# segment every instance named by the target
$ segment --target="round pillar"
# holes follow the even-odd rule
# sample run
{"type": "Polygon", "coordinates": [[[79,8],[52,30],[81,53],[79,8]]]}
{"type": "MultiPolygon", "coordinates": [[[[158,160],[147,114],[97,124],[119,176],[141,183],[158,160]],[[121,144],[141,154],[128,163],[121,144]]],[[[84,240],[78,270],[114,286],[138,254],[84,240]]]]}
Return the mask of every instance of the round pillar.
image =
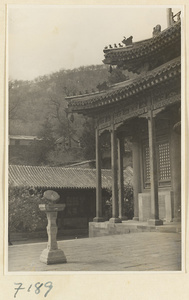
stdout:
{"type": "Polygon", "coordinates": [[[112,217],[109,221],[109,222],[114,223],[120,223],[122,222],[120,218],[118,216],[118,175],[117,153],[117,143],[116,132],[114,126],[112,126],[111,135],[111,158],[112,176],[112,217]]]}
{"type": "Polygon", "coordinates": [[[135,139],[132,141],[132,145],[133,163],[133,190],[134,208],[134,215],[133,220],[138,221],[139,219],[139,208],[138,199],[138,195],[140,192],[141,183],[140,172],[140,152],[139,143],[137,139],[135,139]]]}
{"type": "Polygon", "coordinates": [[[181,219],[181,136],[173,130],[171,132],[171,159],[171,182],[173,194],[173,221],[179,222],[181,219]]]}

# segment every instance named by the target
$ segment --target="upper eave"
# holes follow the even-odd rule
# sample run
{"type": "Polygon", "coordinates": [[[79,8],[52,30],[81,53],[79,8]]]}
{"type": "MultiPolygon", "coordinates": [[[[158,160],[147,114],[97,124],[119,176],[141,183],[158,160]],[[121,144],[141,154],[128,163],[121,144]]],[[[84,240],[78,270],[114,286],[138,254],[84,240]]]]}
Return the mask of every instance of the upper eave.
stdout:
{"type": "Polygon", "coordinates": [[[181,31],[181,21],[179,21],[174,24],[161,32],[156,36],[149,39],[134,43],[132,45],[120,48],[116,48],[104,50],[105,55],[105,59],[102,61],[106,64],[120,66],[124,64],[130,71],[136,71],[137,62],[143,60],[144,62],[147,58],[148,61],[150,57],[157,57],[157,55],[169,48],[177,53],[175,57],[179,55],[177,52],[176,48],[180,49],[181,31]]]}
{"type": "Polygon", "coordinates": [[[90,110],[95,108],[97,109],[103,106],[107,106],[123,100],[125,100],[142,92],[144,92],[161,85],[161,84],[165,84],[178,78],[180,78],[181,74],[181,58],[179,57],[153,70],[141,75],[138,75],[136,78],[119,83],[112,86],[107,90],[90,94],[78,96],[67,97],[69,111],[81,113],[86,112],[90,110]]]}

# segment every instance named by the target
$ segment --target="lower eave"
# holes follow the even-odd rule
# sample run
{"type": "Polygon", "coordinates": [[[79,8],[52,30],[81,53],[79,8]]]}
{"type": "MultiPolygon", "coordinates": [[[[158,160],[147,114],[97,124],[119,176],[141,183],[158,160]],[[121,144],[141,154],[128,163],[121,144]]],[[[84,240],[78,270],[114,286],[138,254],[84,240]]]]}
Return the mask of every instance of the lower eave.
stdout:
{"type": "Polygon", "coordinates": [[[86,114],[89,110],[93,109],[97,109],[104,106],[109,106],[115,103],[129,98],[139,94],[161,86],[166,84],[170,84],[175,81],[179,81],[181,77],[181,61],[180,57],[179,57],[161,66],[154,70],[138,76],[137,78],[122,82],[111,87],[108,90],[93,94],[71,97],[67,98],[68,102],[68,107],[70,112],[74,112],[86,114]]]}

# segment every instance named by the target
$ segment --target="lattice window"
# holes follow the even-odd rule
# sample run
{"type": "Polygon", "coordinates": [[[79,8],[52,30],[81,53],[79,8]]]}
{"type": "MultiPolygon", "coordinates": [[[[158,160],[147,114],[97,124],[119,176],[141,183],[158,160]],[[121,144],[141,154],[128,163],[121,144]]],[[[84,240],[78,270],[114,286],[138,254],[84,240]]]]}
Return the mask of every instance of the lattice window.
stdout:
{"type": "MultiPolygon", "coordinates": [[[[171,171],[170,158],[170,154],[169,143],[167,142],[160,142],[156,144],[157,146],[157,160],[158,164],[157,167],[159,182],[159,186],[170,185],[171,177],[171,171]]],[[[145,188],[150,187],[150,166],[149,151],[149,147],[145,145],[144,148],[144,186],[147,187],[145,188]]]]}
{"type": "Polygon", "coordinates": [[[171,178],[171,174],[170,159],[169,143],[158,144],[159,161],[159,180],[166,180],[171,178]]]}

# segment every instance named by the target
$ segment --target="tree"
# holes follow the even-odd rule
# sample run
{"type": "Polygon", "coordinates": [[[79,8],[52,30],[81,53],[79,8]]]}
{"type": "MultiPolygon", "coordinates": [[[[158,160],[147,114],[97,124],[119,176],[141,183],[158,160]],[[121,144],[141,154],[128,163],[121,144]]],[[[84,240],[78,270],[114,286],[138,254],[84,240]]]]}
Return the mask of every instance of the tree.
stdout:
{"type": "Polygon", "coordinates": [[[10,80],[8,85],[9,97],[9,119],[11,120],[20,119],[20,118],[22,119],[19,113],[21,109],[22,100],[26,83],[23,81],[14,80],[10,80]]]}
{"type": "Polygon", "coordinates": [[[83,126],[84,128],[81,138],[81,145],[83,149],[84,154],[83,152],[85,158],[88,159],[94,159],[95,157],[95,135],[94,120],[92,119],[86,118],[83,126]]]}
{"type": "Polygon", "coordinates": [[[35,140],[31,147],[31,151],[33,154],[34,152],[37,159],[37,164],[48,164],[48,153],[54,149],[55,143],[55,138],[54,140],[52,125],[49,119],[47,117],[42,125],[40,132],[39,130],[38,138],[40,139],[35,140]]]}

